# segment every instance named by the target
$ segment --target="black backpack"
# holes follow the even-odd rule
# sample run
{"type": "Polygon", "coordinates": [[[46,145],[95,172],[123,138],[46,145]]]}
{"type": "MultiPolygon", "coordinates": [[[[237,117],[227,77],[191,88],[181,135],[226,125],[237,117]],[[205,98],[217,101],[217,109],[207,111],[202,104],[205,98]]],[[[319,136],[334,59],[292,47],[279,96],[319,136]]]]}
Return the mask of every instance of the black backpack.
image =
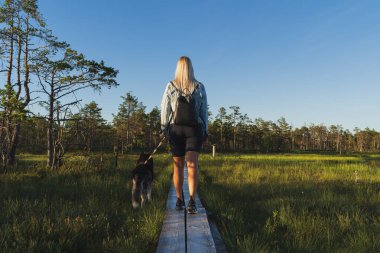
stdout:
{"type": "Polygon", "coordinates": [[[182,91],[176,88],[174,84],[170,82],[177,91],[179,94],[176,105],[176,109],[173,117],[174,119],[174,124],[176,125],[189,126],[196,126],[198,123],[198,115],[197,111],[195,107],[195,101],[193,97],[194,92],[198,89],[199,85],[197,84],[193,92],[188,94],[186,94],[182,91]]]}

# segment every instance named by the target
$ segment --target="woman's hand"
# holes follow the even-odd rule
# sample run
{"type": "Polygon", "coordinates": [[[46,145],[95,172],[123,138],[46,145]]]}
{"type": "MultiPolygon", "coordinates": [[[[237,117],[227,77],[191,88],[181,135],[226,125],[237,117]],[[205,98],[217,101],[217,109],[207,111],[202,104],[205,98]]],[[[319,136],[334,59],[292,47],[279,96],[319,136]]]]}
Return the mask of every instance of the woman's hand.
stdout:
{"type": "Polygon", "coordinates": [[[168,130],[161,130],[160,133],[160,138],[163,139],[164,138],[169,139],[169,135],[168,130]]]}

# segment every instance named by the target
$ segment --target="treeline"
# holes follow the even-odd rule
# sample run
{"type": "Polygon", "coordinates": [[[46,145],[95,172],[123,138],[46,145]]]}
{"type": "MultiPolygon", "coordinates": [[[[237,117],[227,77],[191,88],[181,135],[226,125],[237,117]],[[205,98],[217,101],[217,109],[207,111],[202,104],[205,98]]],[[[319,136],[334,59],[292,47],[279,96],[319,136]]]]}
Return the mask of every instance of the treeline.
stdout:
{"type": "Polygon", "coordinates": [[[245,114],[241,114],[239,106],[230,106],[228,112],[224,107],[220,108],[214,120],[211,121],[209,127],[211,135],[210,140],[218,146],[219,150],[240,152],[245,151],[270,152],[314,151],[322,151],[342,153],[355,152],[376,152],[380,151],[380,133],[372,129],[366,128],[363,130],[356,127],[352,133],[349,129],[345,129],[340,125],[336,125],[326,126],[322,124],[317,125],[313,124],[296,128],[292,126],[282,117],[275,122],[263,120],[262,117],[252,120],[245,114]]]}
{"type": "MultiPolygon", "coordinates": [[[[318,152],[323,151],[340,153],[359,152],[380,152],[380,132],[367,128],[363,130],[356,128],[353,133],[339,125],[332,125],[328,127],[323,125],[312,125],[295,128],[286,122],[285,118],[281,118],[275,122],[261,119],[252,120],[245,114],[241,114],[239,106],[232,106],[227,110],[223,106],[215,117],[209,113],[209,140],[203,149],[210,150],[212,145],[216,144],[218,151],[229,152],[283,152],[306,151],[318,152]]],[[[79,151],[85,154],[93,151],[102,152],[113,152],[116,148],[119,153],[151,150],[160,142],[160,110],[156,107],[147,113],[145,106],[129,91],[122,99],[117,114],[113,115],[113,121],[108,123],[101,115],[101,108],[94,102],[85,105],[78,113],[68,116],[62,128],[62,146],[69,151],[79,151]]],[[[41,153],[46,151],[47,138],[45,133],[49,123],[44,117],[29,117],[24,121],[21,136],[20,149],[25,152],[41,153]]]]}

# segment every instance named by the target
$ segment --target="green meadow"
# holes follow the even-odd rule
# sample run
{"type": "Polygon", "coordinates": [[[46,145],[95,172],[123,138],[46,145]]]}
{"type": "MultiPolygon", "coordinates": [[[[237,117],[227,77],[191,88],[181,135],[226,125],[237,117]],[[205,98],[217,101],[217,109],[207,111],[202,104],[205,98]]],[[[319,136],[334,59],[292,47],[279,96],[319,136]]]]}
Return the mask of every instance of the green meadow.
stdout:
{"type": "Polygon", "coordinates": [[[158,240],[165,211],[167,194],[170,184],[170,171],[168,167],[168,155],[155,157],[156,177],[152,194],[153,201],[143,209],[133,210],[131,206],[131,188],[130,175],[138,156],[123,156],[119,161],[119,169],[114,169],[112,156],[106,156],[101,164],[99,156],[86,157],[80,156],[73,156],[68,158],[63,167],[56,171],[52,171],[44,168],[45,156],[21,155],[17,167],[10,170],[5,174],[0,174],[0,252],[128,252],[154,252],[158,240]]]}
{"type": "Polygon", "coordinates": [[[229,252],[380,252],[380,155],[359,156],[304,155],[221,155],[214,159],[206,155],[201,159],[200,180],[200,191],[201,197],[211,218],[216,222],[229,252]]]}

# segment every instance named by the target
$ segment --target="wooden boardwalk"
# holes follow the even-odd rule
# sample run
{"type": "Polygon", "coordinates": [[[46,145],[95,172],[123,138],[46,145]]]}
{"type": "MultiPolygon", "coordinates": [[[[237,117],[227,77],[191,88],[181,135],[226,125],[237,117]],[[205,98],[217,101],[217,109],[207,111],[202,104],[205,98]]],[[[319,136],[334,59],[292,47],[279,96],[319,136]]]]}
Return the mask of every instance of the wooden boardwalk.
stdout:
{"type": "MultiPolygon", "coordinates": [[[[198,213],[194,215],[187,214],[186,210],[182,211],[175,211],[176,197],[174,186],[172,185],[168,196],[166,213],[157,249],[157,253],[213,253],[220,252],[222,253],[227,252],[222,242],[221,242],[219,233],[213,228],[213,234],[211,231],[206,212],[198,196],[195,199],[197,207],[198,213]],[[217,239],[217,248],[213,238],[213,235],[216,233],[218,237],[217,239]]],[[[184,184],[183,189],[186,205],[189,198],[187,175],[187,168],[185,166],[184,184]]]]}

